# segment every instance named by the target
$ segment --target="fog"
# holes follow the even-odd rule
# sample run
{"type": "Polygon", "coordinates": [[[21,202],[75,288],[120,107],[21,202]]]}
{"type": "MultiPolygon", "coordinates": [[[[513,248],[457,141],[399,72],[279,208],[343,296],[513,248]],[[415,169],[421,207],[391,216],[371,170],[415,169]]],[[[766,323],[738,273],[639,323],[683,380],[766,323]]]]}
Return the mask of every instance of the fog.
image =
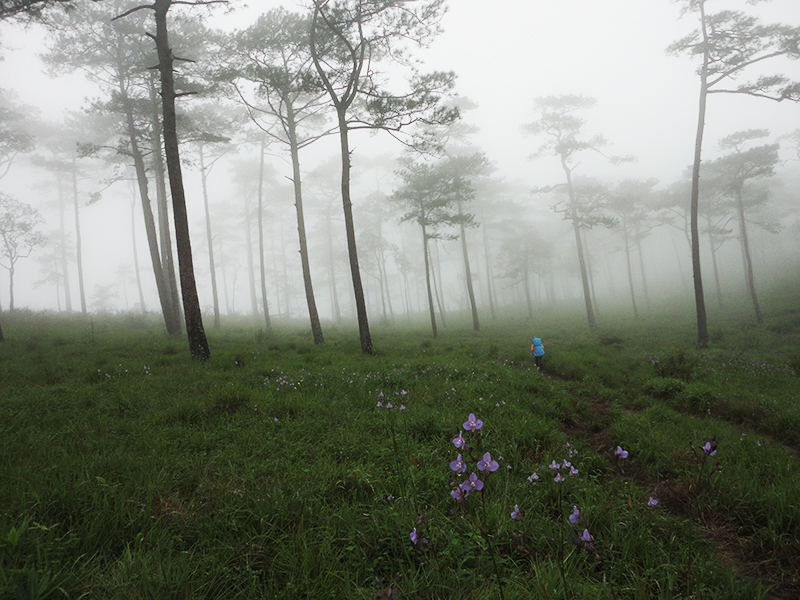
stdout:
{"type": "MultiPolygon", "coordinates": [[[[681,16],[680,4],[666,0],[566,0],[558,2],[451,0],[435,41],[413,53],[421,71],[453,70],[457,77],[450,105],[460,106],[462,126],[448,150],[455,156],[482,152],[490,165],[466,178],[473,193],[463,207],[475,220],[465,231],[475,297],[481,319],[511,308],[530,313],[558,306],[582,307],[584,299],[573,225],[565,216],[565,173],[557,155],[534,156],[548,136],[525,133],[523,126],[537,122],[536,98],[579,94],[597,102],[573,114],[584,120],[582,137],[603,136],[602,152],[585,151],[575,155],[572,174],[578,196],[599,198],[595,222],[581,230],[592,296],[598,310],[613,305],[643,312],[667,298],[693,303],[691,255],[681,207],[688,207],[687,171],[693,159],[699,87],[697,59],[667,55],[665,48],[697,27],[695,16],[681,16]],[[632,180],[650,182],[635,208],[612,205],[632,180]],[[636,212],[642,227],[626,238],[625,227],[636,212]],[[630,159],[615,164],[612,155],[630,159]]],[[[130,161],[97,154],[73,159],[75,144],[105,144],[97,132],[115,128],[114,118],[96,107],[109,99],[109,87],[88,74],[76,58],[70,74],[45,63],[41,56],[52,48],[58,28],[7,22],[0,23],[0,86],[19,117],[12,126],[31,135],[34,147],[15,156],[5,176],[0,162],[0,191],[38,210],[43,220],[36,228],[47,238],[14,264],[14,308],[81,312],[74,197],[78,199],[84,295],[87,312],[160,312],[139,193],[130,161]]],[[[178,113],[213,109],[241,119],[223,134],[230,142],[203,146],[218,301],[222,317],[261,315],[257,219],[260,170],[262,178],[265,278],[270,317],[279,320],[308,321],[301,265],[291,159],[285,146],[276,142],[265,147],[265,167],[260,167],[260,131],[246,119],[234,93],[179,97],[178,113]]],[[[351,131],[352,197],[359,259],[370,320],[399,323],[428,315],[422,230],[399,203],[407,134],[351,131]]],[[[747,231],[757,290],[765,290],[776,281],[796,281],[800,259],[800,105],[744,95],[721,94],[710,96],[702,158],[707,165],[731,152],[718,144],[725,137],[744,130],[768,130],[745,148],[780,143],[773,174],[747,180],[747,231]]],[[[300,158],[310,270],[322,322],[354,320],[356,311],[342,214],[339,139],[331,134],[301,150],[300,158]]],[[[747,296],[740,224],[731,203],[720,202],[709,186],[703,202],[719,204],[701,225],[701,256],[708,305],[747,296]]],[[[194,265],[206,329],[210,327],[214,306],[199,144],[179,128],[194,265]]],[[[460,227],[441,227],[439,239],[429,239],[434,301],[440,321],[470,312],[460,227]]],[[[260,13],[279,6],[302,13],[302,3],[260,0],[247,7],[232,0],[233,11],[176,9],[169,14],[179,21],[191,13],[207,27],[228,32],[248,28],[260,13]]],[[[753,5],[733,0],[712,3],[756,15],[764,22],[800,26],[796,0],[781,0],[753,5]]],[[[755,74],[779,73],[800,81],[800,62],[781,59],[760,65],[755,74]]],[[[406,67],[394,64],[382,72],[388,88],[403,89],[406,67]]],[[[9,271],[0,271],[0,307],[10,308],[9,271]]],[[[321,131],[335,125],[335,113],[327,108],[316,127],[321,131]]],[[[212,65],[215,56],[202,56],[205,65],[178,65],[178,71],[212,65]]],[[[142,35],[143,49],[153,43],[142,35]]]]}

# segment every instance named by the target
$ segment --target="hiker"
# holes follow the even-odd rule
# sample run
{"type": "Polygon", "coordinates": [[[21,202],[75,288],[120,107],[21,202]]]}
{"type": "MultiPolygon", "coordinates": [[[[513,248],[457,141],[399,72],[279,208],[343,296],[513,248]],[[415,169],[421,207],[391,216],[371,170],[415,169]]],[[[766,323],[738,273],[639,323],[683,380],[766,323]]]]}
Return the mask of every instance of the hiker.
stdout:
{"type": "Polygon", "coordinates": [[[542,358],[545,353],[544,347],[541,339],[535,336],[532,341],[531,352],[534,357],[534,362],[537,369],[541,370],[542,364],[542,358]]]}

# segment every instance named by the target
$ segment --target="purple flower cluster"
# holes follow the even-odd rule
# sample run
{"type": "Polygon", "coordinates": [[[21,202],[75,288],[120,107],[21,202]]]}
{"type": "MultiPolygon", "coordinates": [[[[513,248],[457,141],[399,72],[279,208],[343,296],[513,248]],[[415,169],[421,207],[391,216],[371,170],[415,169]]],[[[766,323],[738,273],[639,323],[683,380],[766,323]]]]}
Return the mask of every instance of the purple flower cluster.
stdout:
{"type": "MultiPolygon", "coordinates": [[[[476,433],[478,445],[480,441],[479,431],[483,426],[483,421],[477,418],[474,414],[470,413],[467,420],[462,424],[462,428],[452,441],[455,447],[461,451],[454,460],[450,462],[450,469],[457,475],[467,474],[467,460],[462,456],[462,452],[475,461],[477,469],[485,478],[490,473],[496,471],[499,467],[499,461],[492,459],[490,452],[484,453],[479,459],[473,458],[467,443],[463,436],[464,431],[476,433]]],[[[484,483],[474,471],[460,483],[453,482],[454,489],[450,493],[452,498],[458,501],[462,501],[468,496],[483,489],[484,483]]]]}

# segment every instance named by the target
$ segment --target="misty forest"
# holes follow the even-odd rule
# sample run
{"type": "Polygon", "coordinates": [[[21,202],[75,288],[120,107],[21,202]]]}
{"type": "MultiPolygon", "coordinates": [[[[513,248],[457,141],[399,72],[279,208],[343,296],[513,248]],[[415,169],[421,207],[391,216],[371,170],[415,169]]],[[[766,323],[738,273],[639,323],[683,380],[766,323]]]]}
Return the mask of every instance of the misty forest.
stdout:
{"type": "MultiPolygon", "coordinates": [[[[473,4],[489,27],[492,8],[471,0],[336,0],[262,1],[200,0],[0,0],[0,60],[17,75],[0,81],[0,598],[154,598],[793,599],[800,595],[800,150],[800,17],[738,0],[663,0],[672,37],[658,49],[685,86],[613,81],[614,64],[598,75],[619,92],[652,104],[646,118],[588,92],[571,57],[556,51],[534,58],[559,81],[492,82],[450,67],[441,43],[473,4]],[[510,103],[479,92],[499,84],[510,103]]],[[[508,57],[486,70],[525,79],[526,61],[508,57]]],[[[489,54],[496,31],[467,44],[489,54]]],[[[632,2],[615,0],[607,19],[632,2]]]]}

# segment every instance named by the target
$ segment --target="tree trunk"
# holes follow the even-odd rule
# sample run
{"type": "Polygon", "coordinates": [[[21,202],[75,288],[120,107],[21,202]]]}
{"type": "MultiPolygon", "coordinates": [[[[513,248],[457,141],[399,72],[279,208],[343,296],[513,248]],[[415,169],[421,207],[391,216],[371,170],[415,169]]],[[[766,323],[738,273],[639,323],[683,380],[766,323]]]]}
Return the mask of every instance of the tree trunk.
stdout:
{"type": "Polygon", "coordinates": [[[206,225],[206,231],[209,259],[210,276],[211,280],[214,321],[213,329],[220,330],[220,310],[213,247],[213,238],[212,234],[207,184],[207,174],[205,165],[204,146],[201,142],[199,145],[199,153],[201,180],[204,205],[204,209],[206,225]]]}
{"type": "Polygon", "coordinates": [[[700,76],[701,82],[694,154],[692,169],[692,179],[690,213],[691,249],[698,337],[697,346],[701,348],[707,348],[709,340],[707,318],[701,272],[699,231],[698,218],[700,170],[707,98],[707,84],[709,57],[708,41],[703,0],[699,4],[701,24],[705,48],[700,76]]]}
{"type": "Polygon", "coordinates": [[[591,330],[597,327],[591,297],[587,270],[577,211],[576,201],[574,189],[572,183],[571,172],[564,156],[561,156],[562,167],[565,171],[570,202],[570,219],[573,225],[582,283],[583,291],[588,323],[591,330]]]}
{"type": "Polygon", "coordinates": [[[740,239],[742,251],[745,275],[749,294],[751,298],[758,323],[763,325],[763,318],[756,294],[751,256],[746,226],[744,207],[741,187],[737,191],[737,208],[740,231],[740,239]]]}
{"type": "Polygon", "coordinates": [[[330,212],[326,213],[327,237],[328,263],[330,286],[333,318],[337,324],[341,323],[342,317],[338,298],[338,294],[336,285],[335,268],[332,228],[332,220],[330,212]]]}
{"type": "Polygon", "coordinates": [[[630,245],[629,234],[626,220],[623,215],[622,221],[626,261],[627,273],[632,304],[634,314],[634,318],[638,318],[638,311],[635,296],[634,285],[632,275],[632,271],[630,253],[630,245]]]}
{"type": "Polygon", "coordinates": [[[87,314],[87,309],[83,274],[82,255],[82,246],[79,211],[79,203],[77,181],[77,165],[75,156],[73,156],[71,173],[72,177],[73,198],[75,222],[76,242],[76,254],[81,310],[83,314],[87,314]]]}
{"type": "Polygon", "coordinates": [[[324,343],[324,338],[316,305],[311,276],[305,225],[302,192],[299,158],[299,149],[297,139],[295,117],[291,100],[287,95],[285,99],[287,114],[287,125],[293,172],[293,181],[301,261],[305,293],[312,333],[315,344],[324,343]]]}
{"type": "Polygon", "coordinates": [[[495,311],[496,297],[494,291],[494,285],[491,267],[489,245],[487,229],[485,225],[482,226],[483,234],[484,251],[486,267],[486,276],[488,296],[489,303],[492,320],[496,319],[495,311]]]}
{"type": "Polygon", "coordinates": [[[150,86],[152,131],[151,132],[151,149],[153,165],[153,173],[155,184],[162,267],[166,288],[172,308],[174,319],[173,330],[177,336],[181,334],[181,310],[178,287],[175,275],[175,266],[169,224],[169,213],[162,155],[162,147],[161,124],[158,112],[158,102],[155,84],[151,79],[150,86]]]}
{"type": "Polygon", "coordinates": [[[650,310],[649,290],[648,292],[647,280],[645,271],[642,244],[641,238],[637,236],[636,240],[636,244],[638,252],[639,264],[642,281],[643,291],[645,299],[645,304],[647,309],[650,310]]]}
{"type": "MultiPolygon", "coordinates": [[[[465,272],[468,294],[472,316],[473,324],[473,328],[476,333],[480,329],[477,309],[468,254],[466,236],[466,228],[463,222],[460,224],[461,234],[463,259],[464,259],[465,272]]],[[[458,205],[460,215],[463,214],[460,201],[458,205]]]]}
{"type": "Polygon", "coordinates": [[[167,167],[172,195],[181,286],[187,335],[192,356],[204,360],[210,359],[210,352],[204,330],[194,274],[188,221],[181,169],[178,140],[176,128],[175,96],[173,73],[173,55],[169,45],[167,27],[167,14],[172,0],[155,0],[154,9],[156,20],[156,43],[159,60],[159,69],[161,76],[165,151],[167,160],[167,167]]]}
{"type": "Polygon", "coordinates": [[[172,335],[180,335],[180,324],[174,312],[164,275],[158,245],[156,227],[148,191],[148,183],[143,156],[138,144],[132,107],[122,81],[119,86],[123,107],[125,114],[130,145],[143,211],[146,233],[151,260],[159,298],[167,332],[172,335]]]}
{"type": "Polygon", "coordinates": [[[443,328],[446,328],[446,319],[443,301],[443,285],[441,273],[441,264],[438,249],[438,245],[434,243],[435,257],[435,264],[432,265],[433,285],[437,304],[439,309],[440,316],[443,328]]]}
{"type": "Polygon", "coordinates": [[[372,354],[372,344],[363,289],[359,267],[350,193],[350,173],[351,167],[348,135],[349,127],[344,110],[339,110],[338,119],[340,137],[342,168],[341,189],[349,258],[355,301],[361,347],[364,354],[372,354]]]}
{"type": "Polygon", "coordinates": [[[70,290],[68,263],[68,248],[65,221],[65,213],[63,192],[62,179],[61,175],[57,175],[59,211],[60,250],[61,268],[62,276],[64,284],[64,291],[66,310],[67,313],[72,313],[71,288],[70,290]]]}
{"type": "Polygon", "coordinates": [[[436,338],[438,334],[435,315],[434,305],[431,282],[431,272],[428,245],[428,238],[425,226],[422,225],[423,248],[425,269],[426,286],[427,292],[429,310],[433,337],[436,338]]]}
{"type": "Polygon", "coordinates": [[[265,139],[262,137],[260,148],[259,177],[258,186],[258,207],[257,224],[258,230],[259,252],[260,283],[262,299],[262,305],[266,329],[268,332],[271,328],[268,300],[267,302],[266,277],[265,256],[263,223],[263,189],[265,139]]]}
{"type": "Polygon", "coordinates": [[[143,291],[140,267],[138,257],[138,253],[136,241],[135,214],[135,190],[132,190],[134,194],[131,203],[131,224],[132,246],[135,274],[139,299],[140,307],[143,314],[147,312],[143,291]]]}
{"type": "Polygon", "coordinates": [[[11,258],[10,261],[10,265],[8,270],[9,274],[9,293],[10,297],[9,302],[9,311],[14,311],[15,307],[14,298],[14,289],[15,259],[11,258]]]}
{"type": "Polygon", "coordinates": [[[711,228],[709,222],[709,228],[708,232],[709,240],[709,245],[711,252],[713,273],[714,277],[716,292],[720,309],[724,308],[723,303],[723,299],[721,289],[720,279],[717,256],[717,249],[711,228]]]}

